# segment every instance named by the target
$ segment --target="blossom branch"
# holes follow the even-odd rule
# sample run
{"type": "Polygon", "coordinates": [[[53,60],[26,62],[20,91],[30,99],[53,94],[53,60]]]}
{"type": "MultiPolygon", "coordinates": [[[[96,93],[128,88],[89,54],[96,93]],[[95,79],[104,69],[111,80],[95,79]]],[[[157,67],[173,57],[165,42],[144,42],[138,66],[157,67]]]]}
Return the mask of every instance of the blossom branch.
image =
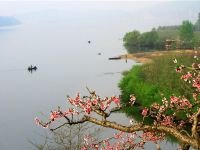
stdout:
{"type": "Polygon", "coordinates": [[[96,120],[98,119],[88,116],[84,116],[86,117],[86,121],[88,121],[90,122],[101,126],[110,128],[125,132],[130,133],[132,133],[138,131],[157,131],[166,133],[172,135],[180,141],[187,144],[191,145],[195,148],[198,148],[198,141],[197,141],[194,139],[192,139],[186,135],[184,135],[176,129],[171,127],[159,125],[158,126],[154,126],[148,125],[138,124],[131,126],[125,126],[115,123],[117,122],[104,121],[96,120]]]}

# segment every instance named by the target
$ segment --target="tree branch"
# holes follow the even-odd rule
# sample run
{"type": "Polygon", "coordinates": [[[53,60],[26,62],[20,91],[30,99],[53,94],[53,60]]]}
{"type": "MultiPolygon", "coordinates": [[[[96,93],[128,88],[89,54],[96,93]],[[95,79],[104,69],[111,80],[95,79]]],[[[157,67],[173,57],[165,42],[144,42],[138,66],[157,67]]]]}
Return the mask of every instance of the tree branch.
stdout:
{"type": "Polygon", "coordinates": [[[106,121],[102,121],[98,120],[95,118],[89,116],[85,116],[86,121],[96,124],[101,126],[110,128],[125,132],[130,133],[138,131],[157,131],[166,133],[172,135],[180,141],[185,144],[191,145],[194,148],[198,148],[198,141],[194,139],[192,139],[186,135],[181,134],[181,132],[180,132],[176,129],[168,126],[164,126],[160,125],[154,126],[148,125],[138,124],[131,126],[126,126],[118,124],[114,122],[106,121]]]}
{"type": "Polygon", "coordinates": [[[199,141],[199,137],[197,129],[198,124],[199,120],[198,122],[198,118],[200,115],[200,107],[197,112],[194,116],[193,119],[193,123],[191,131],[192,131],[192,137],[199,141]]]}
{"type": "Polygon", "coordinates": [[[81,120],[77,121],[69,122],[67,122],[55,128],[49,130],[53,131],[58,129],[66,125],[71,125],[80,124],[86,122],[87,120],[85,117],[85,115],[81,120]]]}

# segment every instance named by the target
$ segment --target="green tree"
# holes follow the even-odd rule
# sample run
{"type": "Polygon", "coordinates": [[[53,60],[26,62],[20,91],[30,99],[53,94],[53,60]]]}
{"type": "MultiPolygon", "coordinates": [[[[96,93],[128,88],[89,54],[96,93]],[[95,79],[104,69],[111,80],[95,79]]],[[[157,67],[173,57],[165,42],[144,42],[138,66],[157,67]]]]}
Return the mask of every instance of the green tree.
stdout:
{"type": "Polygon", "coordinates": [[[159,37],[158,33],[154,27],[151,32],[145,32],[141,34],[140,33],[139,31],[135,30],[131,32],[126,33],[123,39],[125,48],[127,49],[128,53],[132,53],[140,51],[146,51],[158,49],[161,49],[163,44],[162,40],[159,37]]]}
{"type": "Polygon", "coordinates": [[[200,31],[200,12],[198,15],[198,19],[195,24],[194,27],[195,27],[195,31],[200,31]]]}
{"type": "Polygon", "coordinates": [[[153,28],[152,31],[143,33],[141,36],[141,48],[144,50],[150,50],[157,49],[159,44],[159,37],[157,31],[156,32],[155,28],[153,28]]]}
{"type": "Polygon", "coordinates": [[[129,53],[132,53],[138,51],[140,48],[140,36],[141,36],[139,31],[135,30],[134,31],[126,33],[123,39],[125,48],[127,49],[129,53]]]}
{"type": "Polygon", "coordinates": [[[180,38],[182,41],[182,48],[193,48],[194,38],[194,30],[193,25],[190,21],[186,20],[187,21],[183,21],[181,26],[180,29],[180,38]]]}

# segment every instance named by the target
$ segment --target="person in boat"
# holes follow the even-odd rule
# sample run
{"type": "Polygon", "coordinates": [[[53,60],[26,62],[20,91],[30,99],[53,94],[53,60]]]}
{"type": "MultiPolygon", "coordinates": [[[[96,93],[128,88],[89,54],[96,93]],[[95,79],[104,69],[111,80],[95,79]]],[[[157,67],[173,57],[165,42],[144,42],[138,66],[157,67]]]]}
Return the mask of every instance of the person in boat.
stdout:
{"type": "Polygon", "coordinates": [[[34,70],[35,70],[36,72],[37,68],[36,66],[33,67],[32,65],[28,67],[28,71],[31,72],[34,70]]]}

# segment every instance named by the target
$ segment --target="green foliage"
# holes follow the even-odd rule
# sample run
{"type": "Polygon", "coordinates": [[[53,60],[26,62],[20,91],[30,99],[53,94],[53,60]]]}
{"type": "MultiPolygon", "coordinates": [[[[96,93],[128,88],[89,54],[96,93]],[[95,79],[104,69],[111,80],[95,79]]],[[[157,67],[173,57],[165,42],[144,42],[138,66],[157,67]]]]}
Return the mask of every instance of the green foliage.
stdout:
{"type": "Polygon", "coordinates": [[[195,32],[194,37],[194,47],[200,49],[200,30],[199,32],[195,32]]]}
{"type": "Polygon", "coordinates": [[[156,30],[157,29],[151,29],[153,30],[149,32],[145,32],[141,34],[140,33],[139,31],[135,30],[131,32],[126,33],[123,39],[124,43],[124,45],[130,54],[131,53],[142,51],[151,50],[159,49],[161,48],[160,43],[159,35],[158,34],[156,30]]]}
{"type": "Polygon", "coordinates": [[[165,49],[165,45],[166,45],[165,41],[168,40],[172,40],[176,41],[174,42],[170,45],[170,49],[188,49],[199,48],[200,46],[200,18],[200,12],[198,18],[198,19],[194,25],[188,20],[182,22],[182,25],[166,26],[159,26],[156,31],[156,28],[152,29],[152,31],[148,32],[140,33],[139,31],[135,30],[131,32],[126,33],[123,39],[125,48],[127,49],[128,53],[132,53],[144,51],[161,50],[165,49]]]}
{"type": "Polygon", "coordinates": [[[124,45],[130,53],[133,51],[138,51],[140,48],[140,32],[136,30],[134,30],[134,31],[126,33],[123,39],[124,43],[124,45]]]}
{"type": "MultiPolygon", "coordinates": [[[[153,102],[161,103],[162,99],[163,96],[167,98],[174,94],[174,95],[178,96],[183,95],[188,98],[192,97],[191,96],[192,89],[182,80],[180,80],[180,74],[176,73],[175,71],[175,67],[176,67],[172,60],[176,57],[177,59],[180,63],[184,63],[186,65],[192,64],[193,59],[192,57],[185,54],[186,55],[176,56],[164,56],[156,58],[153,63],[135,66],[130,70],[128,74],[124,76],[122,80],[120,81],[119,86],[121,90],[122,96],[121,95],[122,101],[122,103],[126,103],[129,101],[130,97],[128,97],[132,94],[135,94],[136,98],[136,103],[133,107],[127,108],[126,107],[125,112],[129,114],[130,116],[133,111],[133,116],[135,117],[134,114],[142,114],[140,112],[133,109],[141,109],[145,107],[149,107],[153,102]]],[[[136,120],[139,117],[135,118],[136,120]]]]}
{"type": "Polygon", "coordinates": [[[152,31],[143,33],[141,36],[140,40],[141,44],[139,45],[141,45],[141,49],[146,50],[146,49],[149,50],[147,49],[152,50],[160,48],[158,47],[159,43],[158,45],[159,41],[159,36],[156,30],[154,28],[152,31]]]}
{"type": "Polygon", "coordinates": [[[167,39],[178,39],[179,37],[179,30],[165,30],[167,29],[163,30],[159,29],[157,31],[159,36],[161,40],[165,41],[167,39]]]}
{"type": "Polygon", "coordinates": [[[194,26],[195,30],[196,31],[200,31],[200,12],[198,15],[198,19],[195,24],[194,26]]]}
{"type": "Polygon", "coordinates": [[[190,21],[186,20],[187,21],[183,21],[181,26],[180,29],[180,38],[183,42],[183,47],[188,48],[192,48],[194,43],[194,29],[192,23],[190,21]]]}

